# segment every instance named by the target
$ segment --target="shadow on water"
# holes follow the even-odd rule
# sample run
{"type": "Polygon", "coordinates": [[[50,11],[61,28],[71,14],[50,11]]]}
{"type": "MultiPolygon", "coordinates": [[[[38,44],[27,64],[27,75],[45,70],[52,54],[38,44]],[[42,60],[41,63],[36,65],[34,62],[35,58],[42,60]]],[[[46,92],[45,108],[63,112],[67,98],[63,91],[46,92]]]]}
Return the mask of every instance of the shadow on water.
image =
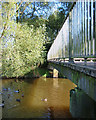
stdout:
{"type": "Polygon", "coordinates": [[[96,102],[91,98],[82,90],[78,88],[74,88],[76,89],[72,89],[70,92],[70,111],[72,115],[72,117],[77,118],[91,118],[92,120],[92,118],[96,119],[96,102]]]}

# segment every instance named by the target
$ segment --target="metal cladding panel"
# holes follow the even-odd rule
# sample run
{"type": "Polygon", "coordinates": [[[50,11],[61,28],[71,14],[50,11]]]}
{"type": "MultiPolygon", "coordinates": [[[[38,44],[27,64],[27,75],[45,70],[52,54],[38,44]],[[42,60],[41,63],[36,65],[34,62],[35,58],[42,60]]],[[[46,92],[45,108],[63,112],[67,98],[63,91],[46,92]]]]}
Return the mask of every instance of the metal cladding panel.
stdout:
{"type": "Polygon", "coordinates": [[[94,39],[95,43],[94,45],[95,53],[96,56],[96,0],[95,1],[94,5],[95,3],[95,14],[94,12],[95,16],[94,19],[95,17],[95,23],[94,21],[95,26],[94,24],[95,28],[94,33],[95,41],[94,39]]]}
{"type": "Polygon", "coordinates": [[[69,57],[69,17],[68,17],[64,25],[63,26],[63,33],[64,41],[65,53],[65,57],[69,57]]]}
{"type": "Polygon", "coordinates": [[[69,17],[68,17],[63,26],[59,32],[51,47],[48,53],[47,59],[62,58],[69,57],[69,17]]]}

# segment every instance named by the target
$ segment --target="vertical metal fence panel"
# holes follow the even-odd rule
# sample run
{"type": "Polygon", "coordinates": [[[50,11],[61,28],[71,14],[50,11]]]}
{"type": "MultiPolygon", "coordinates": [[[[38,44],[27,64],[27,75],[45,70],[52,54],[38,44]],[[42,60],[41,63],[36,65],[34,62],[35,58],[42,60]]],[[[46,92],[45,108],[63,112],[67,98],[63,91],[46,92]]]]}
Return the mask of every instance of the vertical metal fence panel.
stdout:
{"type": "Polygon", "coordinates": [[[93,0],[91,0],[91,55],[93,55],[93,0]]]}
{"type": "Polygon", "coordinates": [[[75,53],[75,23],[74,25],[75,19],[75,10],[73,8],[73,19],[72,17],[73,21],[72,19],[73,25],[73,48],[72,57],[75,53]]]}
{"type": "Polygon", "coordinates": [[[87,0],[81,1],[83,0],[78,0],[71,11],[70,10],[69,15],[66,20],[64,24],[58,34],[48,53],[48,59],[57,58],[69,58],[69,60],[72,60],[72,58],[80,57],[85,58],[92,57],[96,57],[96,0],[93,2],[95,0],[87,0]]]}
{"type": "Polygon", "coordinates": [[[72,56],[72,13],[70,11],[69,16],[69,60],[72,56]]]}
{"type": "Polygon", "coordinates": [[[84,33],[84,0],[82,3],[82,51],[83,57],[85,53],[84,48],[84,40],[85,42],[84,38],[85,40],[84,33]]]}
{"type": "Polygon", "coordinates": [[[87,21],[86,26],[86,31],[87,29],[86,34],[86,56],[90,55],[89,54],[89,47],[88,34],[88,0],[87,0],[86,5],[86,23],[87,21]]]}
{"type": "Polygon", "coordinates": [[[90,1],[88,0],[88,35],[89,47],[89,55],[91,55],[91,39],[90,35],[92,34],[90,34],[91,30],[90,31],[91,23],[90,25],[91,21],[91,14],[90,5],[90,1]]]}
{"type": "Polygon", "coordinates": [[[60,44],[59,35],[59,33],[57,37],[58,43],[56,48],[57,54],[58,59],[59,57],[59,48],[60,50],[59,46],[60,44]]]}
{"type": "Polygon", "coordinates": [[[88,57],[89,53],[89,0],[87,0],[87,4],[86,2],[87,6],[87,11],[86,9],[87,15],[87,45],[85,46],[87,46],[86,50],[86,54],[88,57]]]}
{"type": "Polygon", "coordinates": [[[74,47],[73,45],[74,49],[74,56],[76,56],[76,38],[77,26],[77,21],[76,23],[77,18],[76,13],[77,15],[76,4],[74,7],[74,38],[73,43],[74,41],[74,47]]]}
{"type": "Polygon", "coordinates": [[[76,42],[77,38],[76,40],[77,27],[77,20],[76,22],[77,18],[76,13],[77,15],[76,4],[74,7],[74,38],[73,43],[74,41],[74,47],[73,45],[74,49],[74,56],[76,56],[76,42]]]}
{"type": "Polygon", "coordinates": [[[83,30],[84,34],[83,32],[84,36],[84,57],[86,55],[86,51],[85,40],[85,0],[84,3],[84,32],[83,30]]]}
{"type": "Polygon", "coordinates": [[[95,1],[95,32],[94,30],[95,38],[94,42],[95,40],[95,53],[94,53],[96,57],[96,0],[95,1]]]}
{"type": "Polygon", "coordinates": [[[83,54],[83,31],[82,33],[83,29],[83,9],[82,4],[83,6],[82,0],[81,1],[81,57],[83,54]]]}
{"type": "Polygon", "coordinates": [[[94,1],[93,4],[93,55],[96,55],[96,37],[95,39],[96,33],[96,1],[94,1]]]}
{"type": "Polygon", "coordinates": [[[86,54],[86,1],[84,1],[84,57],[86,54]]]}
{"type": "Polygon", "coordinates": [[[79,12],[78,17],[79,18],[78,21],[79,19],[78,24],[79,28],[78,31],[79,29],[78,34],[79,38],[78,45],[79,49],[78,47],[78,55],[81,55],[81,48],[80,50],[81,46],[81,40],[80,29],[81,25],[80,21],[81,23],[80,18],[81,20],[80,11],[80,0],[79,0],[78,9],[79,7],[78,11],[79,9],[78,14],[79,12]]]}
{"type": "Polygon", "coordinates": [[[75,57],[77,54],[77,38],[78,40],[77,35],[77,24],[78,26],[77,18],[77,14],[78,16],[77,11],[77,3],[75,6],[75,57]]]}
{"type": "Polygon", "coordinates": [[[68,17],[65,23],[64,28],[64,37],[65,49],[65,57],[69,57],[69,17],[68,17]]]}
{"type": "Polygon", "coordinates": [[[61,45],[60,47],[61,41],[61,35],[60,34],[61,30],[58,35],[58,37],[59,41],[57,42],[59,42],[58,45],[59,50],[58,51],[58,58],[61,58],[61,45]]]}
{"type": "Polygon", "coordinates": [[[64,26],[63,24],[62,31],[62,35],[63,47],[63,58],[65,58],[65,41],[64,43],[65,37],[64,30],[64,26]]]}
{"type": "Polygon", "coordinates": [[[87,43],[86,45],[87,41],[87,17],[86,8],[87,10],[86,4],[86,0],[85,1],[85,57],[87,55],[86,52],[87,48],[86,50],[87,46],[87,43]]]}
{"type": "Polygon", "coordinates": [[[81,9],[81,4],[82,6],[81,1],[81,0],[80,1],[80,57],[82,54],[82,22],[81,9]]]}
{"type": "Polygon", "coordinates": [[[74,27],[73,20],[74,22],[73,17],[73,8],[71,12],[72,14],[71,22],[73,23],[71,23],[72,33],[71,40],[72,38],[72,45],[71,54],[71,58],[73,55],[73,42],[74,38],[73,40],[74,27]]]}
{"type": "Polygon", "coordinates": [[[77,55],[78,57],[79,47],[78,45],[79,41],[79,2],[77,2],[77,55]]]}
{"type": "Polygon", "coordinates": [[[63,32],[63,26],[62,28],[62,34],[61,32],[62,36],[62,58],[64,58],[63,54],[64,56],[64,49],[63,51],[64,43],[63,32]]]}
{"type": "Polygon", "coordinates": [[[78,56],[78,38],[79,40],[78,33],[78,18],[79,20],[78,15],[78,1],[77,3],[77,33],[76,37],[77,35],[76,46],[76,56],[78,56]]]}
{"type": "Polygon", "coordinates": [[[78,41],[77,45],[78,43],[78,49],[77,47],[78,51],[78,54],[76,55],[80,55],[80,0],[78,0],[78,41]]]}

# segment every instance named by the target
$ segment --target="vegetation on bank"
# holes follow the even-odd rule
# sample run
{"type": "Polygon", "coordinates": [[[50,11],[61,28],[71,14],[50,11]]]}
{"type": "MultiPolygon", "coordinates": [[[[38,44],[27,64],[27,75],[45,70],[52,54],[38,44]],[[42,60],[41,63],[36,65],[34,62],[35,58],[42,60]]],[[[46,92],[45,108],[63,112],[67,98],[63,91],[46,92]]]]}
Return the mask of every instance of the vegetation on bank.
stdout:
{"type": "MultiPolygon", "coordinates": [[[[51,72],[46,68],[48,67],[44,68],[40,67],[38,68],[38,67],[32,70],[29,70],[31,71],[27,73],[23,76],[19,76],[17,77],[21,79],[24,78],[22,79],[29,78],[27,79],[33,78],[37,78],[42,77],[47,78],[52,77],[52,72],[51,72]]],[[[11,79],[12,78],[17,78],[15,77],[10,77],[5,76],[1,77],[4,79],[9,78],[11,79]]]]}
{"type": "MultiPolygon", "coordinates": [[[[21,26],[23,25],[18,24],[17,27],[18,30],[15,32],[15,36],[14,41],[11,40],[7,42],[7,43],[6,47],[3,47],[2,50],[2,73],[3,71],[2,78],[3,76],[10,77],[22,77],[27,73],[39,66],[39,64],[43,64],[45,57],[45,51],[44,53],[45,48],[44,44],[45,40],[45,27],[40,27],[36,29],[35,30],[33,26],[29,27],[26,25],[21,26]]],[[[5,45],[4,43],[3,46],[5,45]]]]}
{"type": "Polygon", "coordinates": [[[50,76],[48,70],[44,70],[41,66],[46,63],[47,53],[51,45],[63,23],[65,17],[68,11],[69,6],[70,8],[70,3],[63,3],[58,5],[57,9],[52,11],[53,6],[55,6],[55,3],[53,3],[49,2],[49,3],[36,2],[30,3],[32,2],[26,3],[28,2],[2,2],[0,9],[2,17],[0,19],[3,21],[1,22],[2,26],[0,36],[0,49],[1,53],[0,53],[2,61],[2,67],[1,76],[4,77],[10,78],[14,77],[18,78],[19,77],[31,77],[50,76]],[[46,11],[51,11],[47,13],[46,11]]]}
{"type": "Polygon", "coordinates": [[[52,75],[51,75],[49,70],[46,68],[39,68],[41,67],[37,68],[33,70],[32,70],[25,75],[24,78],[25,78],[28,77],[26,78],[39,77],[52,77],[52,75]]]}

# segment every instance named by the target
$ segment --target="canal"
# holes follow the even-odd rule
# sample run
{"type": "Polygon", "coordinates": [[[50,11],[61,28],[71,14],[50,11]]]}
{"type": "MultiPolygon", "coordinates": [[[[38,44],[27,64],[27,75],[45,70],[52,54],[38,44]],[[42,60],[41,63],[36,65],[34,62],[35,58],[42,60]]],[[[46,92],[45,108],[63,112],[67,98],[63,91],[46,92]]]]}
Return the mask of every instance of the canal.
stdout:
{"type": "Polygon", "coordinates": [[[0,93],[2,93],[2,100],[4,104],[4,105],[2,108],[2,117],[5,118],[49,118],[47,119],[56,118],[64,118],[81,117],[96,118],[96,102],[95,102],[90,98],[81,90],[76,88],[77,86],[69,80],[68,79],[56,78],[37,78],[35,79],[25,79],[21,80],[15,79],[6,79],[2,80],[2,90],[0,90],[0,93]]]}

